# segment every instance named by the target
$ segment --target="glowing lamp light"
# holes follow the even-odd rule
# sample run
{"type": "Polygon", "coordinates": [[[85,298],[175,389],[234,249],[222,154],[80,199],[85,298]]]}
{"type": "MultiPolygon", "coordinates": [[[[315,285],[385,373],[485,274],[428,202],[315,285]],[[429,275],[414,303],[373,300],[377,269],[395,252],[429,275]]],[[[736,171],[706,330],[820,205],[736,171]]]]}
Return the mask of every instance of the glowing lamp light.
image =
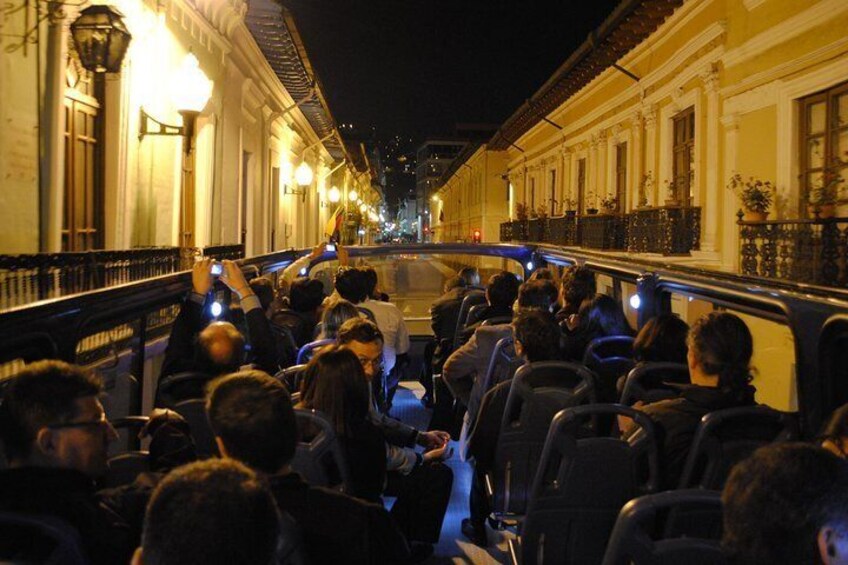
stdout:
{"type": "Polygon", "coordinates": [[[295,171],[295,180],[299,186],[307,186],[311,184],[313,180],[313,172],[310,166],[304,161],[299,165],[295,171]]]}
{"type": "Polygon", "coordinates": [[[534,269],[534,264],[532,261],[528,261],[526,264],[526,269],[529,271],[533,271],[534,269]]]}
{"type": "Polygon", "coordinates": [[[363,203],[362,203],[359,208],[360,212],[365,213],[367,209],[367,205],[363,203]]]}
{"type": "Polygon", "coordinates": [[[341,195],[340,191],[336,186],[332,186],[328,193],[328,198],[331,203],[337,203],[341,200],[341,195]]]}
{"type": "Polygon", "coordinates": [[[433,195],[431,199],[434,203],[438,203],[440,200],[439,196],[437,195],[433,195]]]}
{"type": "Polygon", "coordinates": [[[199,61],[193,53],[187,53],[175,75],[173,81],[172,99],[177,110],[182,113],[198,113],[202,111],[211,96],[213,88],[213,83],[200,68],[199,61]]]}
{"type": "Polygon", "coordinates": [[[348,194],[348,200],[351,202],[356,202],[358,199],[358,195],[356,191],[355,190],[351,190],[348,194]]]}
{"type": "Polygon", "coordinates": [[[636,310],[640,309],[641,303],[641,299],[639,295],[635,294],[630,297],[629,301],[630,307],[636,310]]]}
{"type": "Polygon", "coordinates": [[[306,267],[302,267],[299,273],[302,276],[306,276],[307,274],[307,269],[306,267]]]}
{"type": "Polygon", "coordinates": [[[210,313],[214,318],[218,318],[222,313],[223,309],[222,304],[216,301],[211,304],[210,309],[210,313]]]}
{"type": "Polygon", "coordinates": [[[291,180],[294,171],[292,163],[288,161],[281,162],[280,173],[281,181],[286,184],[291,180]]]}

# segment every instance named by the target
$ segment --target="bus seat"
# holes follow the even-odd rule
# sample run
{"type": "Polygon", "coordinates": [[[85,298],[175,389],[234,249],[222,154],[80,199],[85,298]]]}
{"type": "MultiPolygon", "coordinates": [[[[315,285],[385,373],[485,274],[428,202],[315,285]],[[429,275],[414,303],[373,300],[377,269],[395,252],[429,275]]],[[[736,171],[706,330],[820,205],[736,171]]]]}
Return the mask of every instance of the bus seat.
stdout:
{"type": "Polygon", "coordinates": [[[160,407],[174,409],[179,402],[190,399],[197,398],[203,398],[205,394],[205,385],[214,378],[206,373],[192,371],[163,376],[158,383],[155,398],[154,407],[160,407]]]}
{"type": "Polygon", "coordinates": [[[149,420],[147,416],[132,416],[121,418],[111,419],[110,423],[120,435],[125,436],[125,442],[111,442],[110,447],[110,457],[108,461],[108,470],[102,484],[103,488],[111,488],[131,484],[139,474],[150,470],[149,455],[148,451],[138,449],[138,431],[146,425],[149,420]],[[118,446],[117,450],[113,452],[114,446],[118,446]],[[126,434],[122,433],[126,429],[126,434]]]}
{"type": "Polygon", "coordinates": [[[68,523],[55,517],[8,512],[0,512],[0,530],[4,533],[0,538],[0,559],[5,563],[40,563],[46,565],[88,565],[89,561],[85,555],[79,533],[68,523]]]}
{"type": "Polygon", "coordinates": [[[280,367],[287,367],[294,364],[299,349],[299,345],[291,330],[288,326],[271,323],[270,326],[275,342],[277,354],[277,362],[280,367]]]}
{"type": "Polygon", "coordinates": [[[616,391],[616,383],[618,379],[633,369],[635,363],[633,359],[633,338],[629,336],[608,336],[592,340],[588,345],[584,355],[583,364],[596,374],[598,378],[596,392],[599,402],[615,402],[618,398],[616,391]]]}
{"type": "Polygon", "coordinates": [[[659,483],[659,467],[658,450],[652,422],[647,416],[629,407],[611,404],[593,404],[561,410],[554,418],[549,430],[533,484],[519,538],[510,542],[510,552],[523,564],[571,563],[600,563],[619,512],[626,502],[635,496],[655,491],[659,483]],[[620,415],[630,417],[641,430],[636,441],[619,438],[617,433],[609,434],[598,427],[596,422],[602,415],[608,418],[620,415]]]}
{"type": "Polygon", "coordinates": [[[323,339],[310,342],[300,348],[297,355],[296,361],[296,365],[306,364],[312,357],[316,349],[336,342],[334,339],[323,339]]]}
{"type": "Polygon", "coordinates": [[[481,322],[480,326],[489,326],[507,324],[511,323],[513,318],[512,316],[496,316],[485,320],[481,322]]]}
{"type": "Polygon", "coordinates": [[[688,366],[684,364],[670,363],[647,363],[634,367],[627,375],[621,395],[620,403],[631,407],[635,402],[640,401],[646,404],[669,398],[676,398],[679,394],[679,389],[673,385],[678,384],[689,384],[688,366]]]}
{"type": "Polygon", "coordinates": [[[201,398],[196,398],[182,401],[176,404],[173,409],[181,415],[189,425],[191,431],[191,435],[194,440],[198,459],[207,459],[211,457],[219,456],[217,445],[205,411],[205,399],[201,398]]]}
{"type": "Polygon", "coordinates": [[[310,484],[314,486],[336,487],[341,486],[344,491],[349,484],[349,474],[346,459],[341,445],[330,422],[319,412],[315,410],[295,409],[295,414],[300,437],[292,464],[292,468],[302,476],[310,484]]]}
{"type": "Polygon", "coordinates": [[[593,378],[590,372],[580,365],[560,361],[528,363],[518,369],[512,381],[501,423],[493,468],[486,476],[486,487],[492,503],[493,514],[500,519],[512,519],[524,514],[541,453],[554,415],[562,409],[578,405],[593,400],[593,378]]]}
{"type": "Polygon", "coordinates": [[[759,447],[774,442],[796,440],[799,436],[799,425],[795,414],[778,411],[763,405],[731,408],[714,411],[703,416],[700,423],[687,458],[678,488],[699,488],[715,490],[721,490],[733,465],[747,457],[759,447]]]}
{"type": "Polygon", "coordinates": [[[707,538],[680,532],[670,535],[661,525],[664,518],[673,512],[697,513],[711,522],[720,524],[722,515],[721,493],[717,491],[693,489],[670,491],[642,496],[627,503],[619,514],[602,565],[612,565],[682,563],[689,565],[721,565],[728,562],[720,547],[720,534],[707,538]]]}
{"type": "Polygon", "coordinates": [[[291,394],[293,394],[299,391],[304,375],[306,367],[306,364],[301,364],[288,367],[278,372],[275,376],[275,378],[284,384],[291,394]]]}
{"type": "Polygon", "coordinates": [[[470,310],[474,305],[484,304],[486,300],[484,291],[474,290],[466,294],[461,304],[454,333],[453,350],[455,350],[463,344],[462,336],[470,310]]]}

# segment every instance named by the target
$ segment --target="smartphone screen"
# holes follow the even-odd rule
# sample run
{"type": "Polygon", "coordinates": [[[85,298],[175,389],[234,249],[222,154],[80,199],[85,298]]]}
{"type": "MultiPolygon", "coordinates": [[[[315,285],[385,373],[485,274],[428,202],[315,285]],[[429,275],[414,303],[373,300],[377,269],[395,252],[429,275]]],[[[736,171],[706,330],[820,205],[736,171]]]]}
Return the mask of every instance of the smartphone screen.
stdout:
{"type": "Polygon", "coordinates": [[[221,263],[213,263],[210,271],[212,275],[219,276],[222,274],[222,270],[223,268],[221,263]]]}
{"type": "Polygon", "coordinates": [[[337,251],[336,250],[336,248],[335,244],[329,243],[326,246],[326,251],[333,252],[337,251]]]}

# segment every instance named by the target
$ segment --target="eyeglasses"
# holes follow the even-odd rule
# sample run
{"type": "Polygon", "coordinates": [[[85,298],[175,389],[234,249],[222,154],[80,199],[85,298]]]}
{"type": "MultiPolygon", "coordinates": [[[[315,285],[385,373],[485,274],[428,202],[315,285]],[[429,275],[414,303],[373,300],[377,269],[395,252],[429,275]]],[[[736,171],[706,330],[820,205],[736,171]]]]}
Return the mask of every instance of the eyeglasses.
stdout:
{"type": "Polygon", "coordinates": [[[374,359],[370,359],[359,357],[359,360],[363,367],[363,369],[369,366],[376,371],[382,368],[384,363],[384,358],[381,356],[374,359]]]}
{"type": "Polygon", "coordinates": [[[99,419],[79,422],[71,422],[49,425],[48,428],[53,429],[80,428],[91,427],[105,428],[111,425],[107,418],[105,413],[102,413],[99,419]]]}

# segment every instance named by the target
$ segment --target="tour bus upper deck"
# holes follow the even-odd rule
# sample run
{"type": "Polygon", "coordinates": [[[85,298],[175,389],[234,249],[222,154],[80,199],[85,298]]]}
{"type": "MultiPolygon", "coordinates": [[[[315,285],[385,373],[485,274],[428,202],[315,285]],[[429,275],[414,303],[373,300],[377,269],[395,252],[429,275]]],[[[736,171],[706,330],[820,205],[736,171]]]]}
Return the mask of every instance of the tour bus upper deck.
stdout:
{"type": "MultiPolygon", "coordinates": [[[[377,268],[379,282],[405,315],[412,335],[423,341],[430,335],[429,306],[440,295],[445,281],[466,265],[480,268],[482,285],[490,273],[504,269],[526,278],[535,269],[547,265],[557,278],[565,265],[582,264],[597,273],[599,290],[620,300],[632,325],[637,328],[653,315],[671,311],[690,323],[700,314],[717,308],[741,315],[754,333],[757,400],[783,410],[800,412],[806,435],[814,435],[827,413],[848,400],[848,385],[842,377],[848,362],[840,346],[848,335],[848,296],[845,292],[739,276],[674,265],[610,257],[603,254],[546,246],[495,244],[414,244],[349,247],[351,264],[369,264],[377,268]]],[[[170,325],[179,303],[190,287],[190,275],[185,272],[23,306],[0,313],[0,353],[3,375],[13,374],[25,360],[56,357],[96,367],[111,384],[137,379],[139,394],[117,403],[133,414],[149,406],[170,325]]],[[[242,260],[242,267],[274,277],[309,250],[291,250],[242,260]]],[[[327,252],[309,265],[308,272],[329,286],[336,265],[336,255],[327,252]]],[[[226,303],[229,297],[223,288],[215,289],[221,303],[226,303]]]]}

